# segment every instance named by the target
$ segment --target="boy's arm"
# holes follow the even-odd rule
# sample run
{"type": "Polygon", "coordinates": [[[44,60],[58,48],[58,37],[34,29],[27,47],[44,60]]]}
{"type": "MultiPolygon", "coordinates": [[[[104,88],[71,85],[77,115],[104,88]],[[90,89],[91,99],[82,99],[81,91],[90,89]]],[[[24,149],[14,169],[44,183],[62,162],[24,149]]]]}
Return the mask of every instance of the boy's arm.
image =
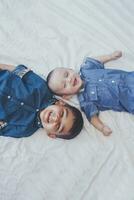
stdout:
{"type": "Polygon", "coordinates": [[[11,65],[4,64],[0,64],[0,70],[4,70],[13,71],[15,68],[15,66],[11,65]]]}
{"type": "Polygon", "coordinates": [[[120,51],[114,51],[112,54],[100,56],[95,58],[97,60],[103,63],[106,63],[110,61],[115,60],[121,57],[122,56],[122,52],[120,51]]]}
{"type": "Polygon", "coordinates": [[[94,116],[90,118],[92,119],[90,121],[93,126],[100,131],[106,136],[110,135],[112,132],[112,130],[101,121],[97,115],[94,116]]]}

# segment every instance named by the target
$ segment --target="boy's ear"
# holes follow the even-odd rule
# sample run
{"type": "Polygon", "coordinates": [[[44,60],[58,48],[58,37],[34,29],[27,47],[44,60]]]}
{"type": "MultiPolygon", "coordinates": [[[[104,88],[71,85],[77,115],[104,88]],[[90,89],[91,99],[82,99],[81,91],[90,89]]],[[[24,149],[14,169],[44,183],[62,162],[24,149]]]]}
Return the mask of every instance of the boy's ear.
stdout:
{"type": "Polygon", "coordinates": [[[56,137],[57,136],[53,133],[48,133],[47,135],[51,138],[55,139],[56,137]]]}
{"type": "Polygon", "coordinates": [[[71,99],[73,95],[62,95],[62,98],[66,100],[67,100],[71,99]]]}

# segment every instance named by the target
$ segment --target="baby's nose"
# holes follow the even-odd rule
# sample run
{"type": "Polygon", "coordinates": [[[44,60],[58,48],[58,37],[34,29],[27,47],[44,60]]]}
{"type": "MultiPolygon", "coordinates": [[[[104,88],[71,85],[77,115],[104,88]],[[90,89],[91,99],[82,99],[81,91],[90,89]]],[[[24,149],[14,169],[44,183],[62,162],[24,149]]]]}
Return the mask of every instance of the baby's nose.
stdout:
{"type": "Polygon", "coordinates": [[[71,83],[72,79],[72,77],[70,75],[68,78],[68,82],[71,83]]]}

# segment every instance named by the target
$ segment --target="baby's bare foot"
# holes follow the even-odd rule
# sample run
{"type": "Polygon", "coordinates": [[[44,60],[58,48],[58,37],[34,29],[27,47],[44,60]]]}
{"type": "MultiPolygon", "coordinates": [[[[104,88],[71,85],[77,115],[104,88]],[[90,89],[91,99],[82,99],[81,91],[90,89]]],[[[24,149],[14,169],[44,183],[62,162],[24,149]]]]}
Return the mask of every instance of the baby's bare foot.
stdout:
{"type": "Polygon", "coordinates": [[[121,57],[122,55],[122,51],[114,51],[111,55],[112,60],[115,60],[121,57]]]}

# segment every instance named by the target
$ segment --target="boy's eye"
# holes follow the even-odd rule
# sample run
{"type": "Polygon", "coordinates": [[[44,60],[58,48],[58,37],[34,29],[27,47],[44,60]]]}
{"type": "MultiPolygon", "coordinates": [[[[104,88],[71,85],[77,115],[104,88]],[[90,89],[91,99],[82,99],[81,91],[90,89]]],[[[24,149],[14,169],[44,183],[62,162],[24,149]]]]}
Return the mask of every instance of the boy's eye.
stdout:
{"type": "Polygon", "coordinates": [[[68,76],[68,72],[65,72],[64,75],[65,78],[69,77],[68,76]]]}
{"type": "Polygon", "coordinates": [[[60,117],[63,117],[64,112],[63,111],[60,113],[60,117]]]}
{"type": "Polygon", "coordinates": [[[60,124],[57,124],[56,129],[56,131],[58,131],[60,127],[60,124]]]}

